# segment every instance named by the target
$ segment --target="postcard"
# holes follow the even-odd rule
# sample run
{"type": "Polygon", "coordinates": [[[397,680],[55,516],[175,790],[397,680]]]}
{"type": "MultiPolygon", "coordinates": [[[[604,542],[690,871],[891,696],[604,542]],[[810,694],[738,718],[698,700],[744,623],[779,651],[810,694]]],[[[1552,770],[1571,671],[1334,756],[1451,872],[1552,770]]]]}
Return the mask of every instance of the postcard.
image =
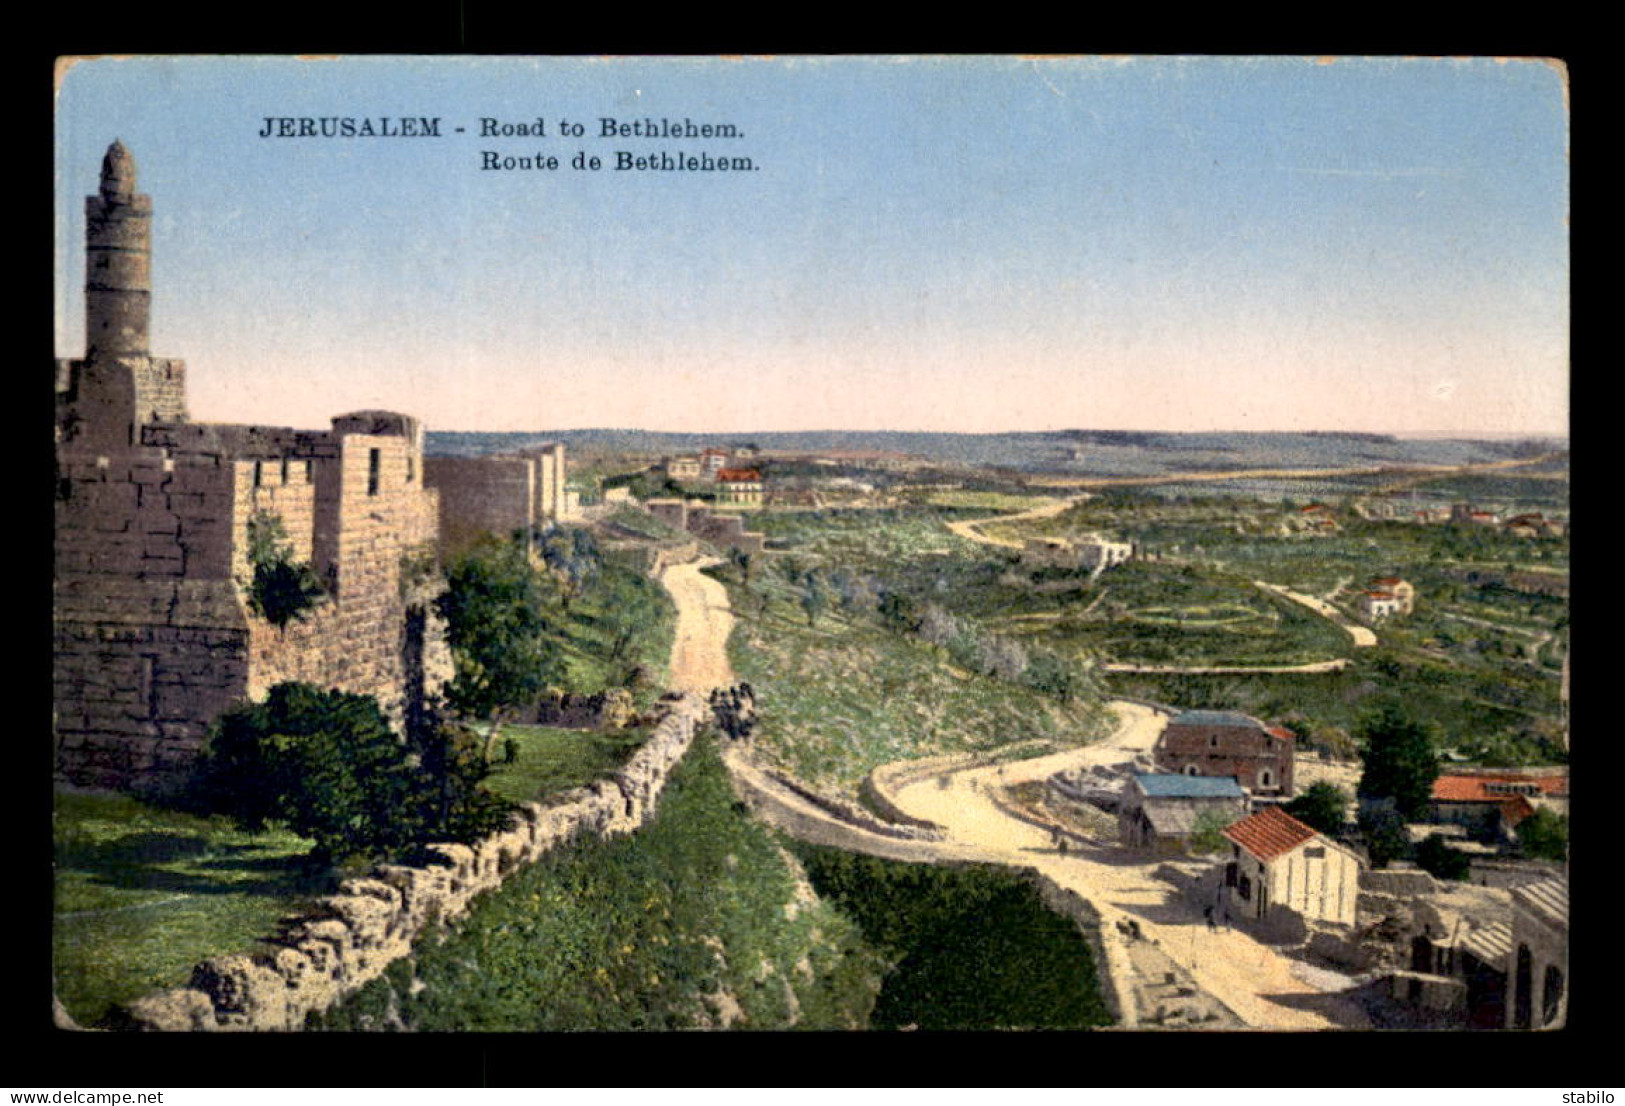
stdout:
{"type": "Polygon", "coordinates": [[[55,115],[54,1018],[63,1029],[276,1032],[1063,1029],[1141,1032],[1556,1029],[1568,1025],[1569,425],[1568,80],[1562,63],[1540,58],[857,56],[782,57],[110,56],[59,60],[55,115]]]}

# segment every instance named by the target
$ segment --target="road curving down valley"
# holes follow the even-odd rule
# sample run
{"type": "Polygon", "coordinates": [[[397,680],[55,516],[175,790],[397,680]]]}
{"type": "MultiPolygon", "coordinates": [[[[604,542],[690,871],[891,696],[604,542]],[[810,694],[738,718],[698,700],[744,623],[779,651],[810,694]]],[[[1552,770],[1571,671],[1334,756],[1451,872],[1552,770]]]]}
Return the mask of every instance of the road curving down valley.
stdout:
{"type": "MultiPolygon", "coordinates": [[[[1366,1027],[1363,1011],[1342,996],[1313,987],[1293,971],[1295,961],[1238,929],[1209,929],[1197,905],[1156,874],[1161,865],[1112,846],[1057,851],[1050,833],[1015,815],[998,793],[1017,783],[1047,779],[1053,772],[1095,764],[1120,764],[1150,750],[1167,718],[1146,705],[1113,700],[1119,724],[1111,735],[1096,744],[1025,761],[952,769],[900,787],[892,797],[907,814],[944,827],[945,840],[899,839],[853,824],[789,789],[760,768],[743,748],[731,747],[724,756],[736,785],[763,817],[799,839],[895,859],[976,861],[1036,869],[1091,902],[1107,926],[1133,921],[1146,938],[1250,1029],[1313,1030],[1366,1027]]],[[[666,568],[659,578],[675,600],[679,616],[670,674],[674,688],[702,693],[734,681],[725,646],[733,620],[725,587],[701,572],[708,562],[693,562],[666,568]]]]}

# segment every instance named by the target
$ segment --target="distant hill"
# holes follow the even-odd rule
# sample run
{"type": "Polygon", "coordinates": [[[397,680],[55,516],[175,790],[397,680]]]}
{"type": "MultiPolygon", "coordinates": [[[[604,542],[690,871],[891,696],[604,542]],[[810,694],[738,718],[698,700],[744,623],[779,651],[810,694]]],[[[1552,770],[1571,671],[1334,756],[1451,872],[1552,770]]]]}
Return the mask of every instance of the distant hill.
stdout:
{"type": "Polygon", "coordinates": [[[983,434],[865,431],[755,432],[731,434],[669,433],[628,429],[591,429],[516,433],[429,431],[426,450],[433,455],[476,456],[560,441],[573,451],[662,454],[694,453],[705,447],[751,444],[770,452],[877,451],[904,453],[947,466],[994,467],[1029,473],[1116,476],[1152,476],[1181,471],[1262,468],[1337,468],[1358,466],[1457,465],[1494,462],[1568,446],[1561,439],[1405,439],[1390,435],[1340,432],[1272,433],[1085,430],[983,434]]]}

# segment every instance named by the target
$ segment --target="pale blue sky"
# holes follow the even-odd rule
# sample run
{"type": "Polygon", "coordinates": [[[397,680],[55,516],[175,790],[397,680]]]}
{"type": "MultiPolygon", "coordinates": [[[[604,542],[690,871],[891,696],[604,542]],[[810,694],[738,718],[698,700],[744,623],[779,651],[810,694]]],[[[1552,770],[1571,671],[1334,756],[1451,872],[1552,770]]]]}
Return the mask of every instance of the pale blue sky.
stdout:
{"type": "Polygon", "coordinates": [[[58,355],[83,354],[83,197],[95,189],[101,154],[116,136],[132,149],[155,207],[153,352],[188,360],[193,417],[315,426],[342,410],[382,406],[420,415],[435,429],[529,430],[603,426],[699,431],[835,428],[978,431],[1064,428],[1556,432],[1567,425],[1567,118],[1561,74],[1541,61],[1237,59],[357,59],[340,60],[153,58],[81,62],[61,80],[57,121],[58,355]],[[760,169],[738,174],[480,171],[483,149],[511,155],[683,151],[750,156],[760,169]],[[440,116],[441,139],[259,139],[264,116],[440,116]],[[734,123],[741,140],[598,139],[600,116],[734,123]],[[479,117],[521,121],[547,119],[548,138],[480,139],[479,117]],[[582,140],[557,135],[560,118],[588,124],[582,140]]]}

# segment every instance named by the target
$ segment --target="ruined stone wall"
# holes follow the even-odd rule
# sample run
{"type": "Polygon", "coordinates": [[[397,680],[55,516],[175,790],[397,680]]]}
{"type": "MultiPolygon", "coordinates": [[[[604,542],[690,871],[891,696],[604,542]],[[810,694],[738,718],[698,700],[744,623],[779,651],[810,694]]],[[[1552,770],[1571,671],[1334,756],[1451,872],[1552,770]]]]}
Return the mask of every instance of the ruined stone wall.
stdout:
{"type": "Polygon", "coordinates": [[[671,772],[687,751],[706,708],[696,696],[675,703],[648,740],[619,772],[586,788],[578,788],[543,803],[524,803],[510,828],[471,846],[449,844],[430,847],[436,859],[425,866],[380,865],[366,878],[345,880],[338,894],[320,900],[312,914],[289,920],[260,953],[218,957],[195,966],[189,986],[162,992],[133,1002],[126,1010],[128,1028],[150,1031],[298,1031],[310,1013],[327,1009],[380,975],[390,963],[407,954],[428,925],[464,916],[477,895],[500,886],[507,876],[581,834],[609,837],[634,832],[651,816],[671,772]]]}
{"type": "Polygon", "coordinates": [[[432,457],[424,459],[424,482],[439,493],[439,531],[447,549],[464,548],[486,532],[506,536],[517,530],[528,531],[541,517],[537,512],[540,485],[534,460],[527,458],[482,457],[476,458],[432,457]]]}

